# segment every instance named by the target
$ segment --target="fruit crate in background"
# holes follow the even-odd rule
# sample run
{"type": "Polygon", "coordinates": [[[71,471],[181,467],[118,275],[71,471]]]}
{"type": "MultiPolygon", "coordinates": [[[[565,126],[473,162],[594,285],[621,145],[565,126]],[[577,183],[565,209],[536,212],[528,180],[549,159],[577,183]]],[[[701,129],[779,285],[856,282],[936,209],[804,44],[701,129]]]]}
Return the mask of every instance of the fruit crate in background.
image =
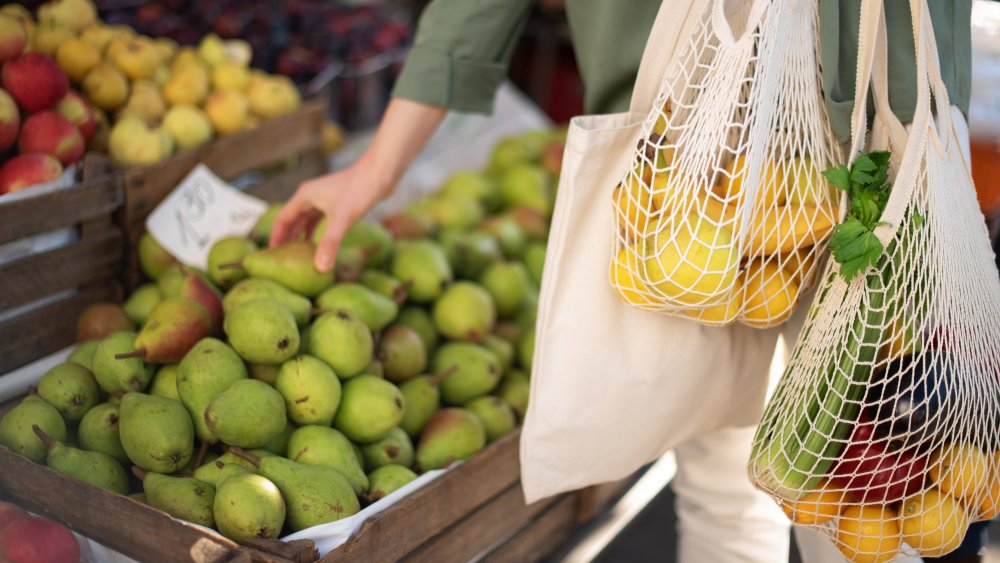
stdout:
{"type": "Polygon", "coordinates": [[[86,158],[82,166],[81,179],[71,186],[28,196],[29,192],[20,192],[16,198],[0,198],[0,245],[10,245],[60,230],[71,230],[69,243],[0,263],[0,375],[64,348],[75,341],[75,319],[86,306],[97,301],[120,300],[123,292],[118,280],[122,271],[123,233],[113,222],[113,214],[123,203],[123,190],[120,176],[110,172],[104,159],[86,158]]]}
{"type": "Polygon", "coordinates": [[[322,152],[322,128],[327,112],[325,100],[319,97],[307,98],[298,110],[290,114],[263,122],[257,128],[218,139],[201,147],[183,152],[153,165],[123,170],[124,202],[117,216],[126,238],[124,281],[127,288],[135,288],[141,278],[135,246],[144,230],[146,218],[198,163],[203,163],[224,180],[243,184],[246,179],[257,179],[244,191],[268,201],[285,201],[302,181],[324,173],[327,169],[326,159],[322,152]]]}

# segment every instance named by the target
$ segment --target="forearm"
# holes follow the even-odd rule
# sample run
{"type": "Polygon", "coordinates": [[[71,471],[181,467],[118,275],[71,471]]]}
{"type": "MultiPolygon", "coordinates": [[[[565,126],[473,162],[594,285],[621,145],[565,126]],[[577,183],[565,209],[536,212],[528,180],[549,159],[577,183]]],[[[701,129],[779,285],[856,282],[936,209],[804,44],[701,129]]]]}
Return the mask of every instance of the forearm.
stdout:
{"type": "Polygon", "coordinates": [[[362,162],[374,172],[380,200],[390,194],[399,180],[433,134],[445,116],[446,109],[398,97],[391,100],[370,146],[361,157],[362,162]]]}

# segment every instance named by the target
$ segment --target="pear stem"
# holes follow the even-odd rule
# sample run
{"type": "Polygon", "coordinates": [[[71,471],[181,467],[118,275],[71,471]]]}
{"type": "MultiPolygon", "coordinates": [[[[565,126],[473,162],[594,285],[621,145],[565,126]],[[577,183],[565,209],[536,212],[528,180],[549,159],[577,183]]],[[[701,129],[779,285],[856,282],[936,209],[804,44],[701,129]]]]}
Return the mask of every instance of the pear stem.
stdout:
{"type": "Polygon", "coordinates": [[[32,429],[42,442],[48,451],[55,446],[56,441],[45,433],[38,425],[32,425],[32,429]]]}
{"type": "Polygon", "coordinates": [[[232,269],[243,269],[243,260],[233,261],[235,262],[224,263],[217,266],[217,268],[221,270],[232,269]]]}
{"type": "Polygon", "coordinates": [[[198,453],[192,466],[194,467],[198,467],[200,466],[209,446],[208,441],[203,439],[201,441],[198,453]]]}
{"type": "Polygon", "coordinates": [[[132,466],[131,471],[140,481],[144,481],[148,474],[148,472],[141,468],[137,466],[132,466]]]}
{"type": "Polygon", "coordinates": [[[249,453],[245,451],[238,447],[232,446],[229,451],[236,456],[241,458],[251,463],[254,467],[259,469],[261,461],[259,457],[249,453]]]}
{"type": "Polygon", "coordinates": [[[402,306],[406,300],[413,284],[413,280],[406,280],[399,285],[393,292],[393,300],[398,306],[402,306]]]}
{"type": "Polygon", "coordinates": [[[37,387],[33,385],[29,385],[27,391],[27,395],[37,395],[37,387]]]}
{"type": "Polygon", "coordinates": [[[133,358],[140,358],[145,359],[147,352],[145,348],[139,348],[131,352],[118,354],[115,355],[115,359],[119,360],[133,358]]]}
{"type": "Polygon", "coordinates": [[[429,376],[430,381],[435,385],[439,385],[445,380],[457,371],[459,367],[458,364],[452,364],[443,370],[433,375],[429,376]]]}

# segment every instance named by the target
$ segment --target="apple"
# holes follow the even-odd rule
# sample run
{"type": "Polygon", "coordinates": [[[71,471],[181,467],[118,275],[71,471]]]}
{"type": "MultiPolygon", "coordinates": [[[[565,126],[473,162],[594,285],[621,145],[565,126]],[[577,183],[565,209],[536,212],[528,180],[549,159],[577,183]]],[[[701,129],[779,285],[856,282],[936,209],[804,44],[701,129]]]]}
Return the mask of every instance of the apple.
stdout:
{"type": "Polygon", "coordinates": [[[69,82],[65,73],[51,58],[39,53],[25,53],[4,64],[0,76],[3,86],[12,96],[20,108],[29,113],[33,113],[50,108],[64,97],[69,88],[69,82]]]}
{"type": "Polygon", "coordinates": [[[6,527],[0,533],[0,560],[11,563],[60,563],[80,561],[80,550],[76,538],[68,528],[58,523],[43,517],[31,516],[17,520],[6,527]]]}
{"type": "Polygon", "coordinates": [[[2,531],[5,527],[18,520],[29,516],[27,512],[17,505],[10,503],[0,501],[0,531],[2,531]]]}
{"type": "Polygon", "coordinates": [[[892,450],[887,439],[878,437],[876,424],[864,418],[855,428],[846,447],[834,467],[831,481],[836,487],[846,490],[855,501],[866,503],[886,503],[898,501],[918,490],[923,483],[926,473],[927,455],[917,454],[915,448],[907,448],[897,451],[892,450]]]}
{"type": "Polygon", "coordinates": [[[0,152],[5,151],[14,145],[17,140],[18,133],[20,129],[20,113],[14,100],[6,90],[0,89],[0,152]]]}
{"type": "Polygon", "coordinates": [[[64,167],[74,163],[82,157],[86,145],[80,130],[67,118],[54,111],[46,110],[29,116],[24,122],[18,143],[20,153],[39,152],[48,153],[57,158],[64,167]]]}
{"type": "Polygon", "coordinates": [[[27,33],[22,23],[13,16],[5,14],[0,14],[0,63],[21,55],[26,47],[28,39],[27,33]]]}
{"type": "Polygon", "coordinates": [[[0,195],[21,190],[37,184],[57,180],[63,173],[63,167],[55,157],[44,153],[29,153],[16,156],[6,162],[0,169],[0,195]]]}
{"type": "MultiPolygon", "coordinates": [[[[55,109],[58,113],[75,125],[78,129],[83,138],[85,143],[89,142],[92,137],[96,127],[96,120],[94,111],[87,100],[75,91],[70,90],[63,99],[56,104],[55,109]]],[[[2,110],[0,110],[0,115],[2,115],[2,110]]]]}

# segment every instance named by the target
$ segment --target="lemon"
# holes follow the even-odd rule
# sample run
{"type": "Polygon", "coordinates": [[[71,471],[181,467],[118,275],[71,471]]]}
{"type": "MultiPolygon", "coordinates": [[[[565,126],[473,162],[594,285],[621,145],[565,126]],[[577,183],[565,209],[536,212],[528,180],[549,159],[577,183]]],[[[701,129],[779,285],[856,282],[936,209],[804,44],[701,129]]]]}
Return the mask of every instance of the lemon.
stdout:
{"type": "Polygon", "coordinates": [[[994,453],[994,464],[990,479],[990,484],[985,489],[983,493],[983,497],[978,506],[979,512],[977,520],[991,520],[1000,514],[1000,452],[994,453]]]}
{"type": "Polygon", "coordinates": [[[739,260],[739,255],[733,244],[731,231],[695,215],[668,220],[659,231],[645,239],[645,281],[660,292],[674,304],[695,305],[714,300],[729,292],[736,279],[739,260]]]}
{"type": "Polygon", "coordinates": [[[956,499],[935,489],[931,489],[912,496],[904,500],[900,516],[903,539],[923,556],[938,557],[957,548],[965,536],[969,523],[965,510],[956,499]]]}
{"type": "Polygon", "coordinates": [[[839,195],[837,189],[830,185],[820,173],[820,167],[814,167],[812,159],[808,157],[794,157],[785,161],[785,169],[784,174],[788,187],[788,196],[787,203],[792,204],[800,204],[837,203],[839,195]]]}
{"type": "Polygon", "coordinates": [[[979,494],[988,484],[990,461],[986,455],[978,448],[968,443],[946,444],[934,453],[929,462],[929,475],[941,491],[963,500],[967,499],[971,501],[979,498],[979,494]]]}
{"type": "MultiPolygon", "coordinates": [[[[758,188],[757,207],[769,207],[775,205],[785,205],[787,198],[787,190],[783,168],[783,163],[771,160],[766,163],[762,175],[761,182],[758,188]]],[[[713,190],[719,197],[731,202],[742,203],[744,197],[743,188],[743,181],[747,177],[746,158],[744,154],[740,154],[733,159],[726,168],[713,190]]]]}
{"type": "Polygon", "coordinates": [[[837,211],[833,205],[775,205],[759,209],[754,213],[744,256],[749,258],[769,256],[776,254],[787,254],[813,245],[827,237],[834,228],[837,211]]]}
{"type": "Polygon", "coordinates": [[[651,210],[650,192],[636,174],[630,174],[624,184],[617,185],[613,191],[613,200],[619,222],[619,226],[625,229],[627,239],[631,241],[637,240],[645,234],[651,210]]]}
{"type": "Polygon", "coordinates": [[[616,290],[621,298],[627,303],[635,305],[646,305],[654,303],[648,296],[648,290],[642,280],[637,275],[641,262],[634,250],[629,246],[619,251],[615,259],[611,262],[610,271],[610,280],[612,285],[616,290]]]}
{"type": "Polygon", "coordinates": [[[900,531],[897,513],[888,507],[871,505],[851,505],[842,512],[838,520],[836,537],[838,550],[848,559],[857,563],[883,563],[896,557],[901,547],[900,531]]]}
{"type": "Polygon", "coordinates": [[[798,500],[781,504],[782,508],[787,516],[796,524],[803,525],[819,525],[828,521],[840,513],[844,505],[845,492],[841,490],[835,490],[828,488],[826,482],[822,482],[818,488],[808,493],[798,500]]]}
{"type": "Polygon", "coordinates": [[[742,276],[745,291],[743,312],[740,319],[743,324],[758,328],[764,328],[778,325],[789,317],[793,311],[799,294],[799,283],[787,270],[780,268],[774,260],[765,261],[755,260],[747,264],[742,276]]]}

